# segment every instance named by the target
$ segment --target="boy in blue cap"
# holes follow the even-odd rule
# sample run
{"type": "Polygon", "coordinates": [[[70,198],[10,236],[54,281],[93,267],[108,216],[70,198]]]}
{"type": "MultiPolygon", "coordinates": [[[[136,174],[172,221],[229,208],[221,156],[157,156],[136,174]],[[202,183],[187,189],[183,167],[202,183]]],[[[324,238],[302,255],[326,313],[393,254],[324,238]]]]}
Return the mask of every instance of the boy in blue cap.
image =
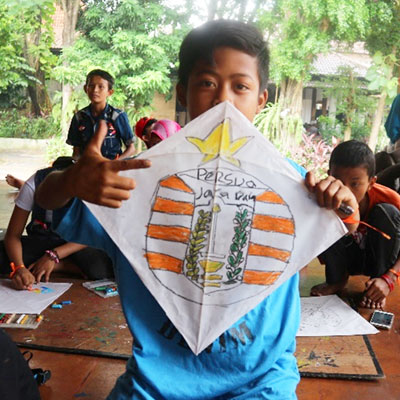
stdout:
{"type": "MultiPolygon", "coordinates": [[[[134,338],[133,354],[127,364],[127,370],[118,380],[108,399],[251,399],[260,398],[280,400],[297,398],[295,392],[299,377],[295,356],[295,337],[299,323],[300,306],[297,273],[283,284],[257,306],[234,324],[202,353],[194,355],[154,298],[140,280],[126,259],[82,202],[74,200],[71,211],[64,216],[59,228],[61,234],[79,241],[90,237],[113,258],[124,312],[134,338]]],[[[178,100],[187,107],[191,120],[223,101],[229,101],[250,120],[263,108],[267,99],[268,50],[260,32],[252,26],[236,21],[219,20],[209,22],[191,31],[183,41],[180,52],[179,82],[177,88],[178,100]]],[[[120,207],[135,186],[134,180],[117,175],[120,170],[150,167],[149,160],[128,160],[108,162],[101,157],[99,149],[105,127],[102,127],[79,162],[66,173],[50,175],[39,191],[39,200],[43,206],[54,208],[64,206],[73,196],[110,207],[120,207]],[[92,170],[91,183],[79,177],[86,176],[92,170]],[[61,192],[54,193],[55,187],[62,187],[61,192]]],[[[355,206],[353,195],[344,185],[339,185],[327,207],[337,209],[343,201],[355,206]]],[[[319,198],[322,184],[309,179],[308,186],[319,198]]]]}

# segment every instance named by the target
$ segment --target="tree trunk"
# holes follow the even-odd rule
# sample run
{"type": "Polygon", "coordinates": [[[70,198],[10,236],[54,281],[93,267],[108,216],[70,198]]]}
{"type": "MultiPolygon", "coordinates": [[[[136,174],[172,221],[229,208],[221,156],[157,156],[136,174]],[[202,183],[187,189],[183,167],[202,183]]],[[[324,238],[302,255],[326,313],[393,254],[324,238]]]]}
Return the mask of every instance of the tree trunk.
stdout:
{"type": "Polygon", "coordinates": [[[38,46],[41,34],[40,28],[37,31],[30,35],[26,34],[24,38],[24,51],[23,49],[24,56],[30,67],[34,70],[33,74],[37,82],[30,82],[27,89],[31,102],[31,112],[36,116],[40,116],[44,113],[48,113],[51,109],[51,102],[46,89],[44,72],[42,71],[39,57],[33,55],[28,51],[32,44],[38,46]]]}
{"type": "Polygon", "coordinates": [[[287,79],[281,82],[279,100],[282,106],[282,110],[293,116],[301,117],[302,106],[303,81],[296,81],[289,79],[287,79]]]}
{"type": "MultiPolygon", "coordinates": [[[[61,0],[61,4],[63,12],[63,30],[62,34],[63,42],[63,49],[70,46],[74,43],[76,31],[76,27],[79,10],[80,0],[61,0]]],[[[72,88],[70,84],[62,82],[62,99],[61,122],[61,128],[63,137],[66,138],[68,131],[68,125],[67,110],[70,97],[72,92],[72,88]]],[[[66,67],[66,63],[64,60],[64,64],[66,67]]]]}
{"type": "Polygon", "coordinates": [[[349,123],[351,122],[347,123],[344,131],[344,141],[349,141],[351,138],[352,129],[351,128],[351,123],[349,123]]]}
{"type": "Polygon", "coordinates": [[[378,138],[380,126],[381,126],[387,94],[386,92],[382,92],[380,96],[378,103],[377,109],[374,115],[373,121],[369,138],[368,142],[368,146],[370,147],[373,152],[375,152],[375,150],[378,138]]]}
{"type": "MultiPolygon", "coordinates": [[[[384,112],[384,109],[387,96],[387,92],[383,91],[380,96],[376,112],[375,112],[372,125],[369,139],[368,144],[372,151],[375,151],[379,133],[379,130],[381,125],[384,112]]],[[[392,78],[394,65],[392,64],[387,72],[386,79],[390,80],[392,78]]]]}
{"type": "Polygon", "coordinates": [[[301,116],[302,106],[302,102],[303,82],[294,81],[294,80],[287,79],[281,82],[279,97],[280,114],[279,116],[280,124],[279,135],[283,148],[287,148],[297,143],[300,139],[303,128],[303,124],[301,116]]]}

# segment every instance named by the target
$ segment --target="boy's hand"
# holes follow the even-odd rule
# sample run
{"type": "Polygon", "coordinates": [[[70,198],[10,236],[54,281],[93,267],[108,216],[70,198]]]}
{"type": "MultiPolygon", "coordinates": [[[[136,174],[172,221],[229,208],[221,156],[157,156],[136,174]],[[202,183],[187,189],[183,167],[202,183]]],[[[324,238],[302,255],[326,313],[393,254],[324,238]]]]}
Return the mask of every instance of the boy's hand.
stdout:
{"type": "Polygon", "coordinates": [[[45,280],[45,282],[49,282],[50,275],[53,270],[55,266],[55,261],[51,260],[46,254],[39,259],[34,263],[31,264],[28,268],[36,279],[36,282],[40,282],[43,276],[44,276],[45,280]]]}
{"type": "Polygon", "coordinates": [[[29,270],[25,268],[19,268],[15,273],[12,279],[12,281],[17,290],[31,290],[32,286],[35,282],[35,278],[29,270]]]}
{"type": "Polygon", "coordinates": [[[345,218],[348,216],[339,210],[340,205],[343,203],[347,204],[355,210],[358,210],[358,203],[352,191],[339,180],[331,176],[317,182],[316,178],[312,172],[308,172],[306,176],[305,183],[308,190],[315,195],[317,203],[322,207],[336,211],[341,218],[345,218]]]}
{"type": "Polygon", "coordinates": [[[107,132],[107,126],[104,120],[101,120],[98,125],[97,131],[87,146],[82,156],[76,164],[65,171],[66,175],[66,184],[67,190],[71,198],[76,197],[89,202],[114,208],[120,207],[123,200],[127,200],[130,196],[130,191],[135,188],[135,181],[129,178],[120,176],[118,172],[126,170],[144,168],[148,168],[151,164],[149,160],[126,159],[124,160],[109,160],[103,157],[101,153],[101,146],[107,132]]]}

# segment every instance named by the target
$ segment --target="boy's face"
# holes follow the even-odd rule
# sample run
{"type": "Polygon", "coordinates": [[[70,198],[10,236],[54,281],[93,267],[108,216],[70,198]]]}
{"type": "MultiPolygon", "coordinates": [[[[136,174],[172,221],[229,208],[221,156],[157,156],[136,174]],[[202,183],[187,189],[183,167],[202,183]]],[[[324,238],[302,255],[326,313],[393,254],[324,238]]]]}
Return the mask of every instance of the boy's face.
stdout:
{"type": "Polygon", "coordinates": [[[198,61],[195,65],[189,76],[187,87],[179,83],[177,86],[177,93],[180,103],[187,108],[190,118],[193,119],[220,103],[224,101],[229,101],[251,121],[252,121],[255,115],[262,110],[267,100],[268,94],[266,89],[260,93],[260,82],[257,65],[257,59],[241,51],[228,47],[219,47],[214,52],[214,65],[210,65],[204,61],[198,61]]]}
{"type": "Polygon", "coordinates": [[[162,139],[157,135],[153,132],[149,132],[151,133],[147,135],[143,135],[143,140],[145,143],[147,148],[149,149],[162,141],[162,139]]]}
{"type": "Polygon", "coordinates": [[[338,179],[340,179],[352,192],[356,198],[357,202],[360,204],[363,199],[370,188],[376,181],[376,177],[369,178],[366,167],[344,167],[333,165],[332,166],[328,174],[338,179]]]}
{"type": "Polygon", "coordinates": [[[106,103],[108,97],[113,94],[113,90],[109,88],[109,82],[99,76],[95,76],[91,77],[87,85],[84,86],[84,89],[88,96],[92,104],[102,104],[106,103]]]}

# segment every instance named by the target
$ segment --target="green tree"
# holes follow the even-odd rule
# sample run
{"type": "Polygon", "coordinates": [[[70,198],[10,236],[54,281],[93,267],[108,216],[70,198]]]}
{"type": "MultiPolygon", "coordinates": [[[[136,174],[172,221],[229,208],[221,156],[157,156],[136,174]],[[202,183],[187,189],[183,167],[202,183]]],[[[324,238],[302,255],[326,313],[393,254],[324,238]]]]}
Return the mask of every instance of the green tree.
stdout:
{"type": "Polygon", "coordinates": [[[0,86],[6,89],[15,86],[26,87],[31,101],[32,112],[38,116],[50,109],[51,105],[46,88],[45,79],[55,61],[55,57],[51,52],[51,45],[53,41],[53,34],[51,25],[54,9],[53,0],[1,0],[0,5],[2,17],[1,25],[4,35],[0,41],[1,52],[5,51],[10,56],[2,61],[11,64],[5,68],[8,79],[2,81],[0,86]]]}
{"type": "MultiPolygon", "coordinates": [[[[343,140],[350,140],[351,137],[362,140],[369,136],[370,132],[372,119],[376,106],[376,101],[375,96],[371,96],[371,93],[366,90],[365,85],[365,80],[355,77],[353,69],[349,67],[340,67],[337,72],[337,76],[332,76],[324,79],[320,85],[325,97],[333,97],[337,99],[337,104],[336,115],[343,115],[343,121],[339,122],[336,117],[333,121],[328,117],[320,117],[319,121],[323,126],[320,130],[325,139],[329,140],[329,136],[339,123],[343,128],[343,140]]],[[[338,136],[335,131],[335,136],[338,136]]]]}
{"type": "Polygon", "coordinates": [[[279,88],[279,99],[281,110],[287,110],[289,115],[301,122],[302,93],[304,83],[311,79],[310,71],[313,60],[317,54],[329,51],[331,40],[351,43],[364,37],[368,24],[368,10],[366,6],[366,0],[276,0],[274,6],[268,11],[260,14],[260,25],[269,33],[271,53],[271,78],[279,88]]]}
{"type": "MultiPolygon", "coordinates": [[[[73,45],[76,35],[76,28],[81,1],[79,0],[58,0],[63,10],[63,21],[62,44],[63,50],[73,45]]],[[[67,116],[68,105],[72,92],[72,86],[63,80],[61,82],[62,88],[61,111],[61,128],[64,138],[67,134],[68,123],[67,116]]],[[[66,67],[68,66],[66,58],[62,61],[66,67]]]]}
{"type": "Polygon", "coordinates": [[[390,103],[397,94],[398,84],[398,78],[400,75],[400,0],[384,0],[378,1],[370,0],[368,3],[370,15],[370,29],[367,36],[366,41],[370,53],[373,54],[373,64],[368,72],[367,77],[370,81],[369,89],[379,91],[380,94],[368,144],[371,149],[375,150],[382,121],[386,102],[390,103]]]}
{"type": "Polygon", "coordinates": [[[55,69],[54,74],[58,79],[76,86],[83,83],[86,75],[91,69],[100,68],[107,70],[116,77],[116,84],[112,102],[116,105],[125,108],[132,120],[149,111],[148,107],[151,103],[155,92],[167,94],[172,90],[171,75],[176,66],[177,54],[182,37],[187,30],[178,23],[178,12],[163,6],[160,1],[124,0],[91,0],[86,3],[78,22],[77,28],[80,34],[74,45],[66,49],[61,58],[59,66],[55,69]]]}

